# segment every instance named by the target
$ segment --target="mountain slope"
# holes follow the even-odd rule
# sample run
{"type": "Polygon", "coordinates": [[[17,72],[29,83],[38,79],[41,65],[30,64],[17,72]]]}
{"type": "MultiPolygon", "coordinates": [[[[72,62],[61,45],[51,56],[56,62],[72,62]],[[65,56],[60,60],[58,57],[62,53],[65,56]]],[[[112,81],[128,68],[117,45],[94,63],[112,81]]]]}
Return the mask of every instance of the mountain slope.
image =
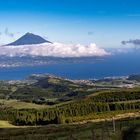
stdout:
{"type": "Polygon", "coordinates": [[[27,33],[20,38],[14,42],[13,42],[9,44],[6,45],[8,46],[13,45],[11,46],[25,45],[37,44],[46,43],[50,43],[52,42],[48,41],[41,37],[37,35],[31,33],[27,33]]]}

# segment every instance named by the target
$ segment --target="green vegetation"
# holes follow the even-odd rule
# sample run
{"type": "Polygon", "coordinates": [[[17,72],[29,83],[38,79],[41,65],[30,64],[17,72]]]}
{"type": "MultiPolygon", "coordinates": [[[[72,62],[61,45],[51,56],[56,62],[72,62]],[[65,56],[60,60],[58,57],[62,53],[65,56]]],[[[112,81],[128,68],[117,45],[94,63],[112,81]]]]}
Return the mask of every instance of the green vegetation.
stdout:
{"type": "Polygon", "coordinates": [[[60,125],[56,125],[40,126],[36,127],[10,128],[6,128],[0,129],[0,139],[4,139],[23,140],[68,140],[139,140],[140,136],[140,119],[138,118],[132,118],[130,119],[126,118],[128,119],[119,120],[115,121],[115,132],[114,129],[113,122],[111,119],[110,121],[108,120],[102,122],[94,123],[76,124],[67,125],[67,124],[60,125]]]}
{"type": "Polygon", "coordinates": [[[88,87],[93,87],[95,90],[95,87],[81,84],[77,83],[77,84],[69,80],[67,80],[57,77],[50,75],[36,76],[38,75],[33,75],[29,77],[28,80],[22,81],[1,81],[0,84],[0,99],[16,100],[24,102],[28,102],[37,104],[41,104],[52,105],[72,100],[79,99],[83,98],[89,94],[90,93],[86,90],[90,88],[88,87]]]}
{"type": "MultiPolygon", "coordinates": [[[[73,137],[83,139],[87,139],[92,136],[93,138],[96,133],[96,139],[101,139],[103,131],[107,136],[105,140],[109,139],[117,139],[121,138],[126,137],[127,133],[132,132],[131,136],[129,138],[135,133],[137,133],[139,126],[120,126],[124,129],[119,130],[120,123],[117,123],[117,131],[115,134],[109,129],[112,129],[112,123],[110,123],[110,118],[115,117],[119,119],[129,117],[129,113],[133,113],[133,116],[140,117],[140,87],[129,88],[111,87],[106,84],[108,87],[99,86],[99,83],[103,82],[105,86],[105,80],[101,81],[97,81],[97,84],[88,84],[79,82],[75,82],[57,77],[49,75],[31,75],[28,80],[24,81],[0,81],[0,125],[2,128],[9,127],[14,127],[17,129],[8,129],[9,135],[14,139],[20,139],[23,135],[22,130],[19,128],[22,126],[28,126],[25,130],[22,128],[24,132],[29,137],[26,139],[34,139],[42,136],[42,139],[45,139],[46,135],[50,139],[65,139],[69,137],[73,137]],[[97,121],[105,120],[109,119],[109,122],[103,126],[99,123],[94,123],[97,121]],[[83,134],[84,130],[88,134],[88,138],[83,134]],[[104,129],[108,127],[108,133],[104,129]],[[81,123],[79,127],[78,123],[81,123]],[[35,126],[41,126],[36,128],[35,126]],[[39,129],[37,134],[37,128],[39,129]],[[17,136],[14,134],[17,132],[17,136]],[[120,115],[122,117],[117,117],[120,115]],[[30,126],[32,128],[27,128],[30,126]],[[43,131],[47,131],[46,133],[43,131]],[[90,122],[87,124],[85,123],[90,122]]],[[[5,135],[5,130],[1,128],[0,137],[9,138],[9,137],[5,135]]],[[[117,82],[121,83],[120,78],[117,82]]],[[[109,79],[109,83],[111,82],[109,79]]],[[[137,136],[139,137],[139,133],[137,136]]]]}
{"type": "MultiPolygon", "coordinates": [[[[139,93],[139,89],[129,89],[131,90],[125,89],[127,90],[108,91],[100,92],[94,96],[88,97],[83,99],[77,100],[63,104],[53,106],[49,106],[43,109],[43,108],[39,110],[37,109],[26,109],[28,108],[20,109],[9,109],[5,110],[0,114],[6,114],[8,120],[17,125],[41,125],[52,124],[69,123],[83,121],[89,119],[96,119],[100,118],[101,114],[105,119],[106,115],[105,114],[109,112],[109,114],[118,114],[122,112],[130,111],[128,112],[140,110],[140,102],[138,99],[140,98],[139,93]]],[[[6,117],[1,115],[1,119],[5,119],[6,117]]]]}
{"type": "Polygon", "coordinates": [[[33,103],[24,102],[16,100],[10,100],[0,99],[0,108],[7,108],[22,109],[41,109],[49,107],[47,106],[49,105],[41,105],[33,103]]]}
{"type": "Polygon", "coordinates": [[[131,89],[123,89],[113,90],[99,91],[88,96],[91,98],[96,102],[115,102],[124,101],[135,100],[139,100],[140,98],[140,88],[135,88],[131,89]]]}

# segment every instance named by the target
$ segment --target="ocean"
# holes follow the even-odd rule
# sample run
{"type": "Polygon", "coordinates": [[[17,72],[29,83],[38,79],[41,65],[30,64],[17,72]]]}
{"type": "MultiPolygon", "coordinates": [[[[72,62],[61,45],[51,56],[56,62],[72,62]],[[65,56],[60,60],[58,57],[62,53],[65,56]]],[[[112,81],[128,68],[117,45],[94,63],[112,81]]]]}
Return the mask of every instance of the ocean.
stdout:
{"type": "Polygon", "coordinates": [[[126,76],[128,75],[135,74],[139,74],[140,72],[140,53],[121,53],[123,54],[113,55],[111,56],[104,59],[105,60],[98,61],[94,63],[90,62],[91,61],[80,63],[73,63],[57,64],[53,64],[38,66],[17,67],[7,68],[0,68],[0,80],[20,80],[25,79],[31,74],[42,74],[47,73],[66,78],[71,79],[100,79],[106,77],[126,76]]]}

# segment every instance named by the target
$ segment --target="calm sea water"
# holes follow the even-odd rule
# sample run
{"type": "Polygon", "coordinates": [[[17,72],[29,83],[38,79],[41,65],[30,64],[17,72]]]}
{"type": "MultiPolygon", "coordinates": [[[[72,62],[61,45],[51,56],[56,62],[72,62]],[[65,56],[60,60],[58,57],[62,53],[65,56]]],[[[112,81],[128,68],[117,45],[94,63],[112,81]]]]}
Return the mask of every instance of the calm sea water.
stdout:
{"type": "Polygon", "coordinates": [[[136,74],[140,73],[140,53],[131,53],[127,54],[123,54],[119,55],[111,56],[107,58],[102,61],[99,61],[95,63],[89,62],[82,63],[76,64],[56,64],[40,66],[25,67],[7,68],[0,68],[0,80],[18,80],[25,79],[28,75],[33,74],[37,74],[48,73],[67,78],[74,79],[84,79],[97,78],[101,78],[115,76],[124,76],[132,74],[136,74]]]}

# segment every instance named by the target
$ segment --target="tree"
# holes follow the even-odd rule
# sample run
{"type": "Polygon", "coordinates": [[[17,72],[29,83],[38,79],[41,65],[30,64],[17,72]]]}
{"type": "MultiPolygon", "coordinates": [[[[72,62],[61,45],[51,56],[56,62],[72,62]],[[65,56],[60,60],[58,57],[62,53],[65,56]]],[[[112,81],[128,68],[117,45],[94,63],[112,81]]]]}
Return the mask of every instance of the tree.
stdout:
{"type": "Polygon", "coordinates": [[[60,115],[58,116],[57,117],[57,123],[60,124],[65,124],[65,117],[61,115],[60,115]]]}

